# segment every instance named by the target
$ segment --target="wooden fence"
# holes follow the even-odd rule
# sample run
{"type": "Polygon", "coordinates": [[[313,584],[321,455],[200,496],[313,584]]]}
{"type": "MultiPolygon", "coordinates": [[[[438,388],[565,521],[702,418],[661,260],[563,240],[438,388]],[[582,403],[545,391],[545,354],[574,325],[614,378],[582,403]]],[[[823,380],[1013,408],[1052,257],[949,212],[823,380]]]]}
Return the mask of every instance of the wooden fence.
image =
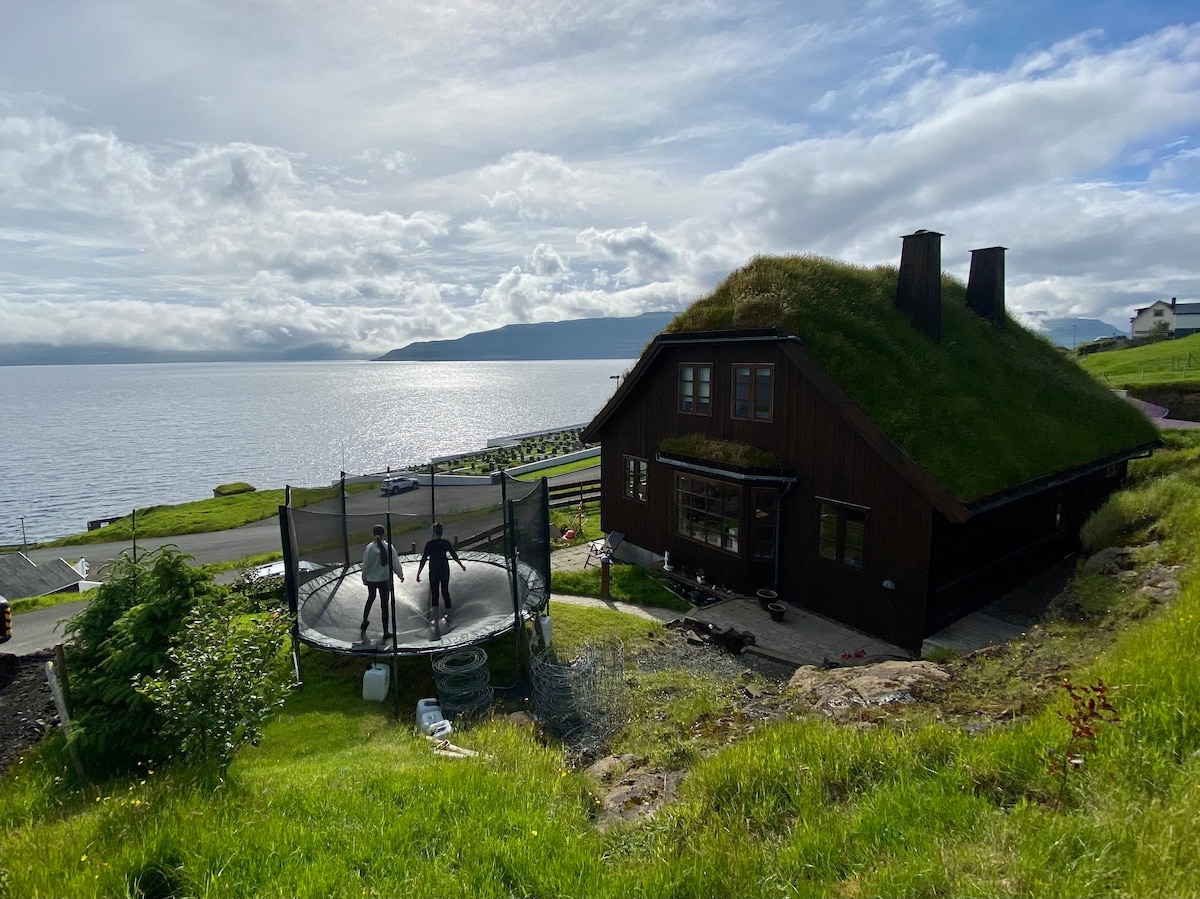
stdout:
{"type": "MultiPolygon", "coordinates": [[[[599,478],[568,485],[551,486],[547,489],[550,508],[576,508],[580,504],[600,500],[601,491],[599,478]]],[[[501,524],[487,530],[461,538],[455,537],[455,548],[466,550],[488,545],[501,536],[504,532],[505,526],[501,524]]]]}

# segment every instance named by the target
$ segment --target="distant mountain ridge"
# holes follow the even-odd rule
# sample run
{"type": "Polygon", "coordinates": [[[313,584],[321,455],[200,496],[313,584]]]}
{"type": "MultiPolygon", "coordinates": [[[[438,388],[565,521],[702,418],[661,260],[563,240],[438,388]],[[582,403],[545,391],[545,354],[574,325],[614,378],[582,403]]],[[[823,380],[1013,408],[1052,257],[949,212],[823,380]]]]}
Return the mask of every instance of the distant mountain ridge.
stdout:
{"type": "MultiPolygon", "coordinates": [[[[577,319],[566,321],[510,325],[498,329],[470,334],[456,339],[414,342],[371,361],[494,361],[576,359],[637,359],[653,337],[662,331],[675,316],[675,312],[653,312],[634,317],[577,319]]],[[[361,355],[328,344],[316,343],[274,350],[184,351],[96,344],[61,346],[24,342],[0,345],[0,365],[134,364],[188,362],[277,362],[363,359],[361,355]]],[[[1041,332],[1056,345],[1070,347],[1102,337],[1125,333],[1121,328],[1097,319],[1071,318],[1047,318],[1040,321],[1041,332]]]]}
{"type": "Polygon", "coordinates": [[[565,321],[510,325],[488,331],[472,333],[456,339],[415,342],[381,356],[372,361],[493,361],[583,359],[637,359],[649,342],[675,318],[675,312],[650,312],[635,317],[578,319],[565,321]]]}
{"type": "Polygon", "coordinates": [[[287,362],[361,359],[362,356],[325,344],[308,344],[276,350],[192,351],[167,350],[145,347],[130,347],[105,344],[86,344],[63,346],[25,342],[0,345],[0,366],[100,364],[142,364],[204,362],[287,362]]]}

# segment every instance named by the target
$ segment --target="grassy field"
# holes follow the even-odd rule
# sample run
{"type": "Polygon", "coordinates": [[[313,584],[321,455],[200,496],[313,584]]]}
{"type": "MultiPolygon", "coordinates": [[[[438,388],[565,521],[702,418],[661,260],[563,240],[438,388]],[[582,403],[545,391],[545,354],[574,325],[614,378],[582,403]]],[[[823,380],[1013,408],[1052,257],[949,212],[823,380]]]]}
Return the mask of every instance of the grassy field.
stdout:
{"type": "MultiPolygon", "coordinates": [[[[240,493],[174,505],[163,505],[139,509],[133,514],[121,518],[102,528],[38,544],[44,547],[85,545],[131,539],[136,518],[137,536],[146,539],[216,531],[239,527],[277,515],[279,506],[285,502],[285,489],[274,489],[240,493]]],[[[339,486],[292,490],[292,505],[298,508],[338,496],[339,486]]],[[[347,493],[378,489],[378,483],[347,483],[347,493]]]]}
{"type": "MultiPolygon", "coordinates": [[[[608,748],[637,757],[651,770],[684,774],[677,796],[655,816],[609,830],[596,825],[604,786],[584,772],[583,760],[510,711],[524,707],[516,693],[489,719],[458,728],[453,741],[482,754],[468,759],[437,758],[410,725],[415,700],[433,690],[428,660],[406,661],[398,679],[402,714],[360,698],[364,661],[305,654],[305,684],[220,782],[171,765],[97,786],[78,785],[58,735],[9,771],[0,785],[0,896],[746,896],[1200,896],[1200,669],[1200,587],[1193,566],[1200,541],[1200,440],[1173,436],[1167,449],[1134,466],[1132,482],[1088,528],[1091,545],[1135,545],[1138,568],[1175,572],[1181,588],[1173,598],[1147,593],[1128,578],[1080,579],[1055,619],[1010,648],[954,661],[945,693],[908,704],[862,710],[841,726],[808,711],[812,701],[748,675],[722,678],[696,671],[630,669],[627,720],[608,748]],[[1098,684],[1120,720],[1108,720],[1086,701],[1098,684]],[[1083,702],[1073,702],[1061,682],[1070,682],[1083,702]]],[[[621,638],[628,657],[663,640],[659,626],[630,616],[560,604],[554,609],[556,649],[566,659],[590,641],[621,638]]],[[[511,639],[488,646],[493,683],[506,686],[518,679],[511,639]]]]}
{"type": "Polygon", "coordinates": [[[1195,383],[1200,380],[1200,335],[1192,335],[1180,339],[1163,341],[1142,346],[1090,354],[1080,359],[1080,366],[1110,387],[1132,389],[1143,387],[1195,383]]]}

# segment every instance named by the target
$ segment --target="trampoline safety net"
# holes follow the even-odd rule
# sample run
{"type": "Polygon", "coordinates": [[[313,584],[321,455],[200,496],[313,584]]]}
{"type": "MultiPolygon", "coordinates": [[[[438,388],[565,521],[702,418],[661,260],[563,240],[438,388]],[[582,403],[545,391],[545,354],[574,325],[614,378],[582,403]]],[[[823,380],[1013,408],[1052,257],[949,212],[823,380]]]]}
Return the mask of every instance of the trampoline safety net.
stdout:
{"type": "Polygon", "coordinates": [[[284,554],[286,591],[296,640],[325,650],[375,655],[444,652],[481,642],[508,631],[545,608],[550,592],[549,492],[544,478],[533,484],[509,481],[496,489],[496,502],[464,509],[463,497],[477,494],[455,494],[454,486],[438,487],[436,497],[446,516],[439,519],[439,507],[424,513],[381,511],[369,514],[346,514],[344,500],[327,513],[281,505],[279,517],[284,554]],[[428,582],[415,583],[415,569],[434,522],[438,520],[467,568],[453,571],[450,583],[454,598],[454,622],[433,627],[427,615],[431,601],[428,582]],[[365,547],[372,541],[372,529],[381,523],[398,554],[407,580],[393,579],[394,594],[390,607],[394,627],[364,606],[366,589],[360,571],[365,547]]]}

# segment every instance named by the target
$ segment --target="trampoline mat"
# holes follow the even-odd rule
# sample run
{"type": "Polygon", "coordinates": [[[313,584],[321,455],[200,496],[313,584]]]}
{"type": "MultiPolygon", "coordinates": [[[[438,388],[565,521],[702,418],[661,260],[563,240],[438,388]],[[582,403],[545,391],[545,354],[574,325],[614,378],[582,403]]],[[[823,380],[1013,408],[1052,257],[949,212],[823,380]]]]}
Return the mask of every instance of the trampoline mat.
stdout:
{"type": "MultiPolygon", "coordinates": [[[[400,555],[405,578],[404,583],[395,578],[395,640],[384,640],[379,598],[372,606],[365,640],[360,629],[368,589],[361,581],[360,566],[322,570],[299,587],[299,638],[306,644],[331,652],[378,655],[438,653],[460,647],[473,645],[511,631],[515,625],[511,578],[504,555],[486,552],[460,552],[465,572],[452,563],[449,587],[453,610],[449,628],[434,629],[427,618],[430,607],[428,568],[422,573],[422,582],[415,582],[420,554],[400,555]]],[[[540,574],[529,566],[520,563],[517,578],[522,621],[545,606],[548,591],[540,574]]]]}

